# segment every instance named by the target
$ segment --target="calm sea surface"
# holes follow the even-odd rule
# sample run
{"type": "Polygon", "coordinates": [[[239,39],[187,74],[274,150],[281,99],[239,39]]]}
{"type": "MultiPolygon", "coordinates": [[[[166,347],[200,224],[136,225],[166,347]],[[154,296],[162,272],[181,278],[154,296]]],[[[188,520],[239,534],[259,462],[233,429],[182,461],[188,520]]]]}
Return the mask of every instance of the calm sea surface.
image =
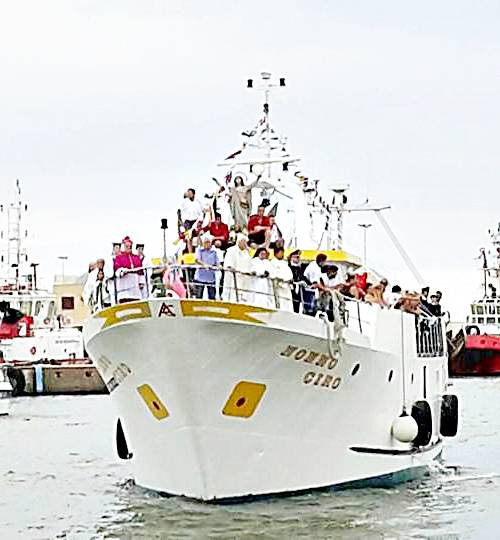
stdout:
{"type": "Polygon", "coordinates": [[[433,538],[437,539],[474,538],[500,539],[500,379],[463,379],[454,381],[455,390],[461,395],[462,425],[459,438],[447,442],[444,457],[444,467],[437,468],[424,480],[388,489],[370,489],[318,494],[229,506],[204,505],[173,498],[163,498],[134,486],[129,465],[114,458],[114,413],[107,396],[17,398],[10,417],[0,418],[0,538],[83,538],[293,538],[297,537],[332,538],[433,538]]]}

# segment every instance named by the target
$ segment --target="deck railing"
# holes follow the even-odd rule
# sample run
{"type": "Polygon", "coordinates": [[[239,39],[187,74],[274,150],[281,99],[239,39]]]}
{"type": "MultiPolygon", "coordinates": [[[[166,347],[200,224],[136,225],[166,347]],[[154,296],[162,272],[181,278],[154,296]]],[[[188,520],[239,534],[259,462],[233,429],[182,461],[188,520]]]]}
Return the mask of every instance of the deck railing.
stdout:
{"type": "Polygon", "coordinates": [[[441,318],[437,317],[432,317],[420,316],[415,318],[417,356],[422,357],[438,357],[444,355],[444,332],[441,318]]]}

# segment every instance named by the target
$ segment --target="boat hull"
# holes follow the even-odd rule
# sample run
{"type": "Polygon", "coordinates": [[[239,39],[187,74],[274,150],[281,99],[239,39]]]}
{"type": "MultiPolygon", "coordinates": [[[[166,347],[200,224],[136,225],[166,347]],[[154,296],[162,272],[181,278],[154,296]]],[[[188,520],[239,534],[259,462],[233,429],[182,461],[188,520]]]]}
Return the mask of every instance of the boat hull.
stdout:
{"type": "MultiPolygon", "coordinates": [[[[136,484],[161,492],[206,501],[239,499],[297,492],[388,479],[408,479],[418,474],[440,454],[442,447],[439,426],[441,399],[446,375],[444,358],[410,359],[413,342],[407,344],[408,359],[401,372],[401,345],[389,339],[384,350],[373,350],[367,337],[348,336],[338,360],[331,356],[324,321],[294,314],[214,302],[209,308],[205,301],[170,301],[167,307],[160,302],[139,303],[123,316],[100,314],[85,330],[86,348],[107,384],[118,411],[128,452],[131,456],[136,484]],[[433,432],[429,446],[417,449],[397,441],[391,434],[392,423],[401,413],[404,399],[408,406],[421,397],[423,387],[433,415],[433,432]]],[[[409,316],[407,328],[415,325],[409,316]]],[[[401,317],[387,312],[384,317],[401,317]]]]}
{"type": "Polygon", "coordinates": [[[500,337],[496,336],[482,334],[480,335],[472,335],[466,336],[465,345],[461,353],[450,359],[450,375],[455,376],[500,376],[500,337]]]}

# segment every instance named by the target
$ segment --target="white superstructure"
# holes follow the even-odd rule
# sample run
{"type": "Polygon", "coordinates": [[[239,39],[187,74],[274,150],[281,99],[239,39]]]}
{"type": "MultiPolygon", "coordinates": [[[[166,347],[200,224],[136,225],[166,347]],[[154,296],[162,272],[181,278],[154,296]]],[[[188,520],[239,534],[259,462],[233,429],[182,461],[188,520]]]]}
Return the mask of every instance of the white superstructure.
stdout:
{"type": "MultiPolygon", "coordinates": [[[[113,306],[95,313],[84,326],[85,346],[109,389],[118,411],[117,446],[120,457],[132,460],[136,482],[146,488],[205,501],[251,497],[365,483],[379,485],[414,477],[442,452],[442,437],[456,432],[456,397],[447,395],[447,352],[441,319],[425,317],[333,296],[333,322],[323,314],[314,317],[282,310],[279,296],[271,293],[267,307],[259,307],[246,290],[235,290],[236,302],[200,299],[155,298],[113,306]]],[[[340,247],[342,239],[342,207],[345,203],[342,189],[328,204],[319,194],[316,183],[307,182],[300,174],[288,174],[296,158],[289,155],[279,138],[275,157],[270,146],[275,136],[265,115],[246,138],[260,137],[265,146],[247,159],[243,150],[259,150],[259,143],[246,142],[240,155],[227,165],[236,171],[246,167],[247,174],[258,174],[265,183],[259,187],[269,195],[289,201],[292,247],[312,249],[340,247]],[[281,168],[277,174],[270,173],[270,164],[281,168]]],[[[270,88],[268,74],[262,74],[265,93],[270,88]]]]}

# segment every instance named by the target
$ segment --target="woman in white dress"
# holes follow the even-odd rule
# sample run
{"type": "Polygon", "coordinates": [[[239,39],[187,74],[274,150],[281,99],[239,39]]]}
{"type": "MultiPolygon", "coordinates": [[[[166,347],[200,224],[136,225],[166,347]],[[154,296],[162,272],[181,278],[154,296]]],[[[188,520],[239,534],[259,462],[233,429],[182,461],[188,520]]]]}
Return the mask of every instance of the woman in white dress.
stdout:
{"type": "Polygon", "coordinates": [[[271,267],[269,259],[269,253],[267,249],[263,247],[257,249],[253,258],[251,268],[253,276],[251,279],[251,289],[253,293],[251,303],[253,305],[266,308],[271,308],[275,305],[271,280],[270,281],[271,267]]]}
{"type": "Polygon", "coordinates": [[[283,247],[277,247],[274,251],[274,257],[270,262],[271,272],[271,276],[274,280],[274,290],[279,302],[280,309],[283,310],[293,312],[293,307],[292,290],[293,276],[292,272],[287,262],[284,258],[285,253],[283,247]]]}

